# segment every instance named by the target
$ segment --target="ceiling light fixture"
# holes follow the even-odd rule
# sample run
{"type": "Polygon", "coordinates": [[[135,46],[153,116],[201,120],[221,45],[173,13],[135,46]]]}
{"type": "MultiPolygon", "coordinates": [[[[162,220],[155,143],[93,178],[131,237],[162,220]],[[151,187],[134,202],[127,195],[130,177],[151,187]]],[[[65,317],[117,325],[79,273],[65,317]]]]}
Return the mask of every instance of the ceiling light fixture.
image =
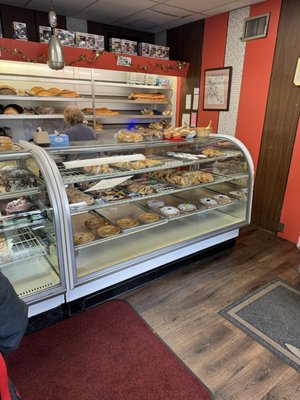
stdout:
{"type": "Polygon", "coordinates": [[[52,0],[51,1],[51,7],[50,11],[48,15],[49,24],[52,29],[52,35],[50,40],[48,44],[48,67],[54,70],[59,70],[63,69],[65,64],[64,61],[64,55],[62,46],[58,37],[53,33],[54,28],[56,28],[57,24],[57,18],[56,14],[53,9],[52,4],[52,0]]]}

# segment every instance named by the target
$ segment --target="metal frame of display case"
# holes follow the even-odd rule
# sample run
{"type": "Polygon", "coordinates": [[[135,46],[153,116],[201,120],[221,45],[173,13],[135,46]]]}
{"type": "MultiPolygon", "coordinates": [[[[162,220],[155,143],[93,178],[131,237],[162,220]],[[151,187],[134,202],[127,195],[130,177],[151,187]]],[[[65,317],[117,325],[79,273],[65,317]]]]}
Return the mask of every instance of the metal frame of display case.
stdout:
{"type": "MultiPolygon", "coordinates": [[[[37,193],[47,190],[51,202],[54,218],[55,234],[57,243],[61,243],[66,234],[61,231],[61,227],[60,220],[62,211],[57,196],[57,186],[50,171],[45,162],[45,153],[41,149],[26,142],[21,146],[25,149],[18,152],[8,152],[0,154],[0,162],[17,160],[21,161],[26,158],[31,158],[35,161],[45,180],[45,188],[42,187],[1,195],[1,199],[5,199],[11,197],[31,195],[37,193]]],[[[29,310],[28,315],[32,316],[60,305],[65,302],[66,282],[65,270],[64,266],[66,262],[65,251],[61,246],[56,246],[59,272],[60,284],[57,286],[46,287],[42,290],[35,293],[30,293],[31,289],[25,291],[23,300],[29,305],[29,310]]],[[[36,256],[38,254],[43,256],[43,252],[36,253],[35,245],[39,246],[39,242],[28,229],[16,226],[16,229],[21,229],[15,245],[22,250],[21,253],[29,259],[36,256]],[[26,240],[26,247],[23,245],[26,240]]],[[[15,261],[20,261],[20,257],[17,257],[15,261]]]]}
{"type": "MultiPolygon", "coordinates": [[[[68,243],[67,256],[68,260],[66,264],[68,269],[69,278],[66,296],[66,301],[69,302],[121,282],[145,272],[192,254],[237,237],[239,233],[239,228],[250,223],[252,199],[253,181],[253,163],[250,154],[244,145],[237,139],[231,136],[212,134],[209,139],[218,139],[230,141],[243,153],[248,164],[248,198],[246,210],[246,218],[242,220],[236,218],[236,221],[229,224],[224,228],[216,226],[210,229],[196,237],[176,243],[142,255],[109,267],[105,269],[93,272],[83,277],[77,278],[75,259],[75,248],[72,239],[71,213],[67,197],[64,188],[64,184],[59,170],[54,162],[51,163],[51,171],[58,186],[61,204],[64,215],[63,223],[65,225],[63,230],[67,236],[66,240],[68,243]]],[[[166,147],[171,145],[167,142],[154,142],[130,144],[129,146],[118,144],[103,145],[77,146],[65,148],[52,148],[44,149],[41,151],[49,153],[48,157],[81,152],[82,153],[108,151],[120,151],[128,149],[131,151],[156,147],[166,147]]],[[[200,144],[205,143],[205,140],[196,140],[188,142],[179,142],[175,145],[200,144]]],[[[207,145],[212,143],[207,140],[207,145]]],[[[105,242],[109,247],[109,241],[105,242]]],[[[191,161],[188,165],[192,165],[191,161]]]]}

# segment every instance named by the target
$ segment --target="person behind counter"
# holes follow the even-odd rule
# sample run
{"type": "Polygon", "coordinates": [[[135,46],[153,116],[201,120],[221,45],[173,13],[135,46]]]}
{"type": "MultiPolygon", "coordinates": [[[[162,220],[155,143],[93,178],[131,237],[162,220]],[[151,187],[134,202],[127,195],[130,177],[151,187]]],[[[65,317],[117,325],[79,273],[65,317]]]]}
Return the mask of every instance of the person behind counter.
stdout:
{"type": "MultiPolygon", "coordinates": [[[[83,121],[84,119],[84,115],[82,111],[76,106],[67,106],[64,110],[64,119],[67,124],[71,126],[63,132],[69,137],[69,141],[71,142],[88,141],[97,140],[95,132],[89,127],[85,125],[83,121]]],[[[81,154],[73,154],[68,155],[67,160],[69,161],[81,159],[97,158],[99,156],[98,153],[83,153],[81,154]]]]}

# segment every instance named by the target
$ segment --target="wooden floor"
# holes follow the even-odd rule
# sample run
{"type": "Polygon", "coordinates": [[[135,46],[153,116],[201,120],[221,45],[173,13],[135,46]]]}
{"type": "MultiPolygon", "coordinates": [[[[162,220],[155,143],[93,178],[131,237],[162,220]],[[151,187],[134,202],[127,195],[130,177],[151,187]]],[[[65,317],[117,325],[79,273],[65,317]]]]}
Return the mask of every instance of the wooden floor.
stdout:
{"type": "Polygon", "coordinates": [[[298,270],[300,263],[300,252],[295,245],[253,227],[243,229],[234,248],[191,264],[123,296],[185,363],[213,392],[216,400],[300,400],[300,374],[294,370],[225,319],[218,315],[219,311],[242,296],[277,278],[284,280],[300,288],[300,277],[298,270]]]}

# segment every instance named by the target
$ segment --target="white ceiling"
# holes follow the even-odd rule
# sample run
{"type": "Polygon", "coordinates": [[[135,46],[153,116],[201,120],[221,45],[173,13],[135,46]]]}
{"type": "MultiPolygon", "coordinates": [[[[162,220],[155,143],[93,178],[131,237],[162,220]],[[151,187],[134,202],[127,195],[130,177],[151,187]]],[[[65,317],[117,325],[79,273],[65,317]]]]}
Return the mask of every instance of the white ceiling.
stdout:
{"type": "MultiPolygon", "coordinates": [[[[155,33],[159,32],[192,22],[203,19],[209,16],[216,15],[221,13],[261,2],[263,0],[155,0],[52,0],[53,6],[56,13],[72,17],[130,28],[155,33]]],[[[51,0],[0,0],[0,3],[48,12],[50,8],[51,0]]]]}

